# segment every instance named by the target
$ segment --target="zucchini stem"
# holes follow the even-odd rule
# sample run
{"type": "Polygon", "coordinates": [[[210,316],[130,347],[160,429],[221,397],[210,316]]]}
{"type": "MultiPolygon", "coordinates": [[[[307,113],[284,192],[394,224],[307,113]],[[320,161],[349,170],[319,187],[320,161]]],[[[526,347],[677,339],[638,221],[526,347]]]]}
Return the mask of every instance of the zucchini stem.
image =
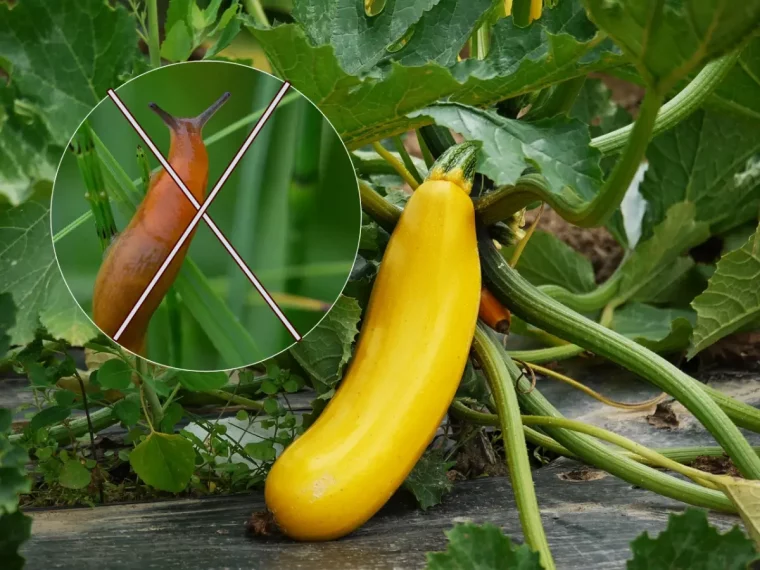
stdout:
{"type": "Polygon", "coordinates": [[[507,185],[478,199],[475,204],[476,212],[484,224],[489,225],[508,217],[536,200],[545,201],[564,219],[575,225],[582,227],[594,227],[603,225],[619,206],[645,154],[663,97],[653,89],[648,89],[640,108],[640,112],[621,156],[609,177],[605,180],[596,196],[591,201],[585,201],[574,192],[559,192],[550,188],[545,178],[539,174],[533,173],[520,177],[514,185],[507,185]]]}
{"type": "Polygon", "coordinates": [[[474,335],[473,349],[482,366],[494,398],[503,439],[512,486],[526,543],[539,554],[542,566],[548,570],[555,568],[541,519],[533,482],[528,454],[520,416],[520,410],[514,384],[515,378],[511,377],[497,347],[501,347],[490,335],[487,326],[479,322],[474,335]]]}
{"type": "Polygon", "coordinates": [[[373,148],[387,163],[393,167],[393,168],[414,191],[419,185],[412,174],[406,169],[402,163],[378,142],[372,143],[373,148]]]}
{"type": "Polygon", "coordinates": [[[708,430],[724,448],[740,470],[747,478],[760,479],[760,460],[738,428],[712,398],[702,389],[702,385],[667,361],[639,344],[576,313],[544,294],[529,283],[507,264],[482,229],[479,245],[484,276],[489,288],[501,302],[522,319],[543,329],[608,359],[632,371],[679,400],[708,430]]]}
{"type": "MultiPolygon", "coordinates": [[[[674,97],[661,107],[657,114],[651,137],[653,137],[673,127],[701,107],[707,98],[729,73],[739,59],[742,49],[740,48],[728,54],[708,62],[692,81],[674,97]]],[[[620,151],[626,143],[633,130],[633,124],[621,128],[593,139],[590,144],[605,155],[615,154],[620,151]]]]}
{"type": "Polygon", "coordinates": [[[402,160],[405,167],[419,185],[423,182],[423,178],[416,167],[403,142],[400,136],[397,135],[392,137],[392,140],[396,149],[402,160]]]}

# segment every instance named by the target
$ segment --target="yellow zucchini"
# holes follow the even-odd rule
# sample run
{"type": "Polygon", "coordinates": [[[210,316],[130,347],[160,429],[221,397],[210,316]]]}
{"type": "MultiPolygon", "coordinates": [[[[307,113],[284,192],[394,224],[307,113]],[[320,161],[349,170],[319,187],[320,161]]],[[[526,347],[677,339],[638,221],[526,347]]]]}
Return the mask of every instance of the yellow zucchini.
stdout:
{"type": "Polygon", "coordinates": [[[353,360],[336,394],[316,422],[277,459],[267,479],[265,489],[266,503],[281,530],[292,538],[302,540],[330,540],[352,532],[377,512],[400,486],[431,441],[454,396],[467,359],[478,313],[481,283],[473,204],[469,197],[478,147],[472,143],[462,143],[444,153],[432,168],[429,177],[412,195],[389,242],[374,286],[353,360]]]}

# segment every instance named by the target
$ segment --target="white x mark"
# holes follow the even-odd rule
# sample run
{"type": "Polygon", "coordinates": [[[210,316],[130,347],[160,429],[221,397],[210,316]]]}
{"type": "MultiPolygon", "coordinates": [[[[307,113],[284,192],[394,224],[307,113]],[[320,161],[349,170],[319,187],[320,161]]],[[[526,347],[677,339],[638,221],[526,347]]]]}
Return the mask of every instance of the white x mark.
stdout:
{"type": "Polygon", "coordinates": [[[109,89],[107,93],[138,134],[197,211],[193,218],[114,336],[114,340],[118,340],[182,246],[202,218],[214,233],[272,310],[297,342],[302,338],[273,299],[209,216],[206,211],[247,150],[272,114],[290,86],[289,82],[285,82],[215,185],[201,206],[177,174],[113,90],[109,89]]]}

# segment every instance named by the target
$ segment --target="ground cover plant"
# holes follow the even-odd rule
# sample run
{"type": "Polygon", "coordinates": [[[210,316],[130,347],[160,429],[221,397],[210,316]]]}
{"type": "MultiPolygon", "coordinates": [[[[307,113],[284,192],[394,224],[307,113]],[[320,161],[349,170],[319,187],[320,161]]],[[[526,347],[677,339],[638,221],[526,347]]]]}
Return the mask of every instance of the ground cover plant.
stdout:
{"type": "MultiPolygon", "coordinates": [[[[23,505],[89,504],[181,494],[239,493],[263,484],[277,456],[314,422],[339,387],[351,359],[388,241],[414,189],[439,175],[433,162],[463,142],[477,150],[472,195],[484,292],[467,365],[441,431],[404,483],[425,509],[435,506],[451,488],[451,461],[474,434],[485,433],[502,456],[517,497],[525,544],[518,546],[493,526],[462,525],[450,530],[448,550],[428,555],[429,568],[555,567],[535,499],[528,447],[579,459],[636,485],[696,507],[739,513],[750,537],[757,541],[759,457],[739,428],[760,432],[760,411],[695,380],[677,365],[700,358],[710,347],[756,331],[760,317],[760,49],[760,0],[558,0],[550,1],[378,0],[210,1],[130,2],[22,0],[0,7],[1,126],[0,131],[0,352],[4,373],[28,379],[22,403],[0,413],[0,549],[12,568],[24,564],[17,551],[31,530],[23,505]],[[203,373],[160,368],[133,357],[97,333],[65,288],[54,258],[49,219],[50,193],[58,162],[83,118],[110,89],[149,69],[193,58],[223,59],[267,68],[311,99],[330,120],[352,154],[364,213],[360,250],[343,295],[311,334],[284,354],[245,370],[203,373]],[[532,382],[533,373],[557,375],[547,364],[583,354],[595,355],[629,370],[684,405],[717,441],[718,447],[654,451],[606,430],[563,417],[532,382]],[[552,234],[524,221],[546,211],[579,228],[605,227],[625,253],[609,277],[597,283],[590,260],[552,234]],[[639,86],[644,96],[632,115],[615,103],[600,76],[639,86]],[[712,474],[690,464],[698,455],[728,455],[735,475],[712,474]],[[647,166],[637,192],[628,191],[645,161],[647,166]],[[311,402],[307,414],[297,412],[304,395],[311,402]]],[[[702,509],[674,517],[660,537],[641,536],[632,545],[630,567],[744,568],[757,557],[754,544],[738,529],[722,535],[708,525],[702,509]]],[[[207,310],[194,315],[203,331],[227,331],[223,311],[207,310]]],[[[208,307],[224,298],[200,272],[194,284],[208,307]]],[[[117,177],[105,178],[105,192],[114,204],[123,190],[117,177]]],[[[330,269],[298,262],[290,267],[292,277],[330,269]]],[[[325,306],[297,298],[304,310],[325,311],[325,306]]],[[[95,160],[107,168],[109,155],[96,148],[95,160]]],[[[298,183],[293,167],[280,177],[298,183]]]]}

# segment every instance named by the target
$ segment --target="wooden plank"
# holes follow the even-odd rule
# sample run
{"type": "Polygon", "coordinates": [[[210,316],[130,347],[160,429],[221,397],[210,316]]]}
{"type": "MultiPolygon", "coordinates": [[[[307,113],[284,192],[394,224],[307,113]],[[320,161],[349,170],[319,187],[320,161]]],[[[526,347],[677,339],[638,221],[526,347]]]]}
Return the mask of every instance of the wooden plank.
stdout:
{"type": "MultiPolygon", "coordinates": [[[[284,538],[248,538],[244,525],[251,512],[264,508],[261,491],[253,495],[99,507],[90,509],[32,510],[34,521],[31,540],[22,548],[30,568],[57,568],[85,570],[148,568],[265,568],[269,570],[387,570],[425,567],[425,552],[446,548],[444,532],[456,523],[468,520],[498,524],[514,539],[522,539],[518,515],[508,479],[497,477],[461,482],[443,504],[424,512],[416,508],[409,495],[399,492],[380,513],[358,531],[341,540],[324,543],[297,543],[284,538]]],[[[629,542],[645,529],[653,536],[665,528],[669,513],[683,511],[684,505],[632,486],[613,477],[599,473],[600,478],[587,481],[568,481],[563,478],[581,466],[568,460],[560,460],[534,472],[544,523],[559,569],[621,569],[629,556],[629,542]]],[[[736,517],[711,513],[712,522],[725,530],[740,521],[736,517]]]]}

